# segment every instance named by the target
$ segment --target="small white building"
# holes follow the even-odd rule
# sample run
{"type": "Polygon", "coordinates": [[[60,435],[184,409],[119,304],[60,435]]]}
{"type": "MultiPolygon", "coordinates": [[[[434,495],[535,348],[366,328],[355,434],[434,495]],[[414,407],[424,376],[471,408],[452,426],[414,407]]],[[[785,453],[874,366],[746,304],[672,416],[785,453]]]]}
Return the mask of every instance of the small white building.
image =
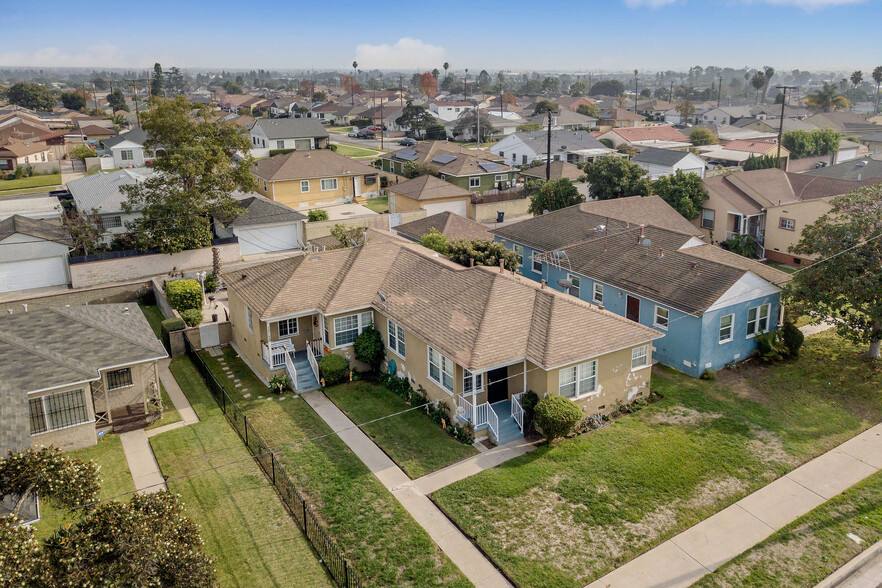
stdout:
{"type": "Polygon", "coordinates": [[[258,119],[250,129],[250,138],[252,145],[252,149],[282,150],[286,149],[301,150],[312,150],[326,147],[329,139],[329,133],[317,118],[285,118],[283,119],[258,119]]]}
{"type": "Polygon", "coordinates": [[[474,109],[475,105],[467,101],[457,101],[453,102],[433,102],[428,105],[429,111],[443,121],[455,121],[465,111],[474,109]]]}
{"type": "Polygon", "coordinates": [[[147,133],[140,129],[134,129],[128,132],[103,140],[104,153],[112,156],[115,167],[122,168],[142,167],[154,158],[154,153],[145,149],[144,144],[147,140],[147,133]]]}
{"type": "Polygon", "coordinates": [[[304,247],[302,239],[302,223],[307,217],[285,205],[268,199],[256,193],[234,193],[233,197],[237,199],[244,212],[224,226],[216,220],[215,231],[220,238],[235,236],[239,239],[240,252],[244,256],[254,254],[300,249],[304,247]]]}
{"type": "MultiPolygon", "coordinates": [[[[503,158],[511,165],[525,165],[537,161],[545,161],[548,157],[548,138],[547,131],[539,131],[517,132],[501,140],[489,148],[490,152],[503,158]]],[[[599,153],[607,154],[612,151],[606,147],[595,138],[587,131],[573,131],[553,130],[551,134],[551,160],[575,163],[581,161],[578,151],[595,150],[599,153]]]]}
{"type": "Polygon", "coordinates": [[[685,173],[696,173],[700,178],[705,178],[705,161],[688,151],[676,151],[649,147],[644,149],[632,158],[632,161],[648,171],[653,181],[665,176],[672,175],[679,170],[685,173]]]}

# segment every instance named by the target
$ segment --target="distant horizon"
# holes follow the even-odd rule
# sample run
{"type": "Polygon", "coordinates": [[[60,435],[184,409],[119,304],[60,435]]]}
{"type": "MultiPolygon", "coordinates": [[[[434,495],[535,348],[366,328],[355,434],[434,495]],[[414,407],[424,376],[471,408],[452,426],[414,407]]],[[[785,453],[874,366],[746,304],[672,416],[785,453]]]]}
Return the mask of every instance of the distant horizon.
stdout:
{"type": "Polygon", "coordinates": [[[430,71],[448,61],[455,72],[497,71],[614,74],[632,72],[683,71],[698,63],[738,69],[770,66],[786,71],[797,69],[815,72],[871,71],[878,63],[856,63],[877,56],[882,64],[882,48],[876,28],[882,19],[882,0],[596,0],[575,8],[542,12],[542,18],[527,18],[538,10],[534,3],[516,0],[502,8],[450,0],[443,12],[428,14],[401,0],[386,2],[375,23],[368,23],[353,0],[327,0],[321,13],[304,12],[300,2],[243,8],[230,0],[192,0],[187,2],[155,0],[148,5],[127,6],[99,14],[71,12],[67,3],[46,0],[38,5],[24,4],[5,7],[0,19],[5,41],[0,53],[0,68],[74,68],[116,70],[151,68],[154,63],[195,71],[248,71],[255,69],[286,71],[346,71],[355,59],[364,71],[376,69],[400,72],[430,71]],[[328,17],[328,13],[346,15],[341,23],[328,17]]]}

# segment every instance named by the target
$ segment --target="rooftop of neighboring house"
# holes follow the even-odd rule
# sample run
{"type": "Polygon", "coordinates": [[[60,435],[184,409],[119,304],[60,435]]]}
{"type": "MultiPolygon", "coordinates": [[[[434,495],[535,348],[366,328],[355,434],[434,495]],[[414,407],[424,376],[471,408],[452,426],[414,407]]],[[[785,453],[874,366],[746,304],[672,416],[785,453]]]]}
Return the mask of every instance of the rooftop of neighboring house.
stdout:
{"type": "Polygon", "coordinates": [[[320,120],[313,118],[287,118],[283,119],[258,119],[253,126],[252,129],[260,128],[270,140],[280,139],[303,138],[329,138],[329,133],[319,121],[320,120]]]}
{"type": "Polygon", "coordinates": [[[17,117],[13,117],[4,124],[0,120],[0,144],[11,138],[23,141],[41,139],[52,132],[47,126],[37,123],[21,120],[17,117]]]}
{"type": "Polygon", "coordinates": [[[667,167],[672,167],[691,154],[687,151],[677,151],[652,147],[647,147],[634,156],[631,160],[637,163],[642,163],[667,167]]]}
{"type": "Polygon", "coordinates": [[[645,120],[645,116],[635,113],[624,108],[613,107],[609,109],[602,111],[599,116],[601,120],[630,121],[640,121],[645,120]]]}
{"type": "Polygon", "coordinates": [[[226,225],[230,227],[235,227],[299,222],[307,217],[289,207],[271,200],[257,193],[235,193],[231,196],[237,199],[239,206],[245,210],[237,217],[226,225]]]}
{"type": "Polygon", "coordinates": [[[298,150],[283,154],[276,155],[256,162],[252,168],[252,173],[261,179],[274,181],[297,180],[316,178],[327,178],[358,175],[377,175],[377,169],[336,153],[329,149],[317,149],[313,150],[298,150]]]}
{"type": "Polygon", "coordinates": [[[144,145],[148,138],[147,132],[142,129],[136,129],[102,140],[103,145],[107,148],[111,148],[125,141],[126,141],[140,145],[144,145]]]}
{"type": "Polygon", "coordinates": [[[10,137],[4,145],[0,146],[0,152],[5,151],[16,157],[23,157],[29,155],[46,151],[50,148],[42,141],[36,141],[26,142],[11,138],[10,137]]]}
{"type": "Polygon", "coordinates": [[[80,127],[78,135],[80,133],[88,137],[90,136],[101,137],[108,137],[118,135],[116,130],[94,125],[88,125],[80,127]]]}
{"type": "MultiPolygon", "coordinates": [[[[783,130],[786,132],[797,130],[811,131],[818,128],[814,125],[801,119],[793,118],[783,118],[783,130]]],[[[772,129],[778,129],[781,124],[781,118],[763,120],[750,117],[752,118],[743,118],[735,122],[733,126],[742,128],[755,123],[760,123],[772,129]]]]}
{"type": "Polygon", "coordinates": [[[869,157],[850,160],[839,164],[822,167],[803,172],[809,175],[845,180],[859,181],[877,178],[882,182],[882,161],[877,160],[869,157]]]}
{"type": "Polygon", "coordinates": [[[509,172],[515,169],[503,163],[504,159],[486,151],[466,148],[461,145],[444,141],[433,141],[431,142],[421,142],[414,146],[381,155],[379,158],[403,162],[414,161],[423,164],[442,173],[453,176],[478,175],[509,172]]]}
{"type": "Polygon", "coordinates": [[[493,236],[485,226],[473,220],[461,216],[453,212],[445,211],[393,227],[395,232],[416,241],[421,241],[422,236],[434,229],[446,236],[451,240],[493,240],[493,236]]]}
{"type": "MultiPolygon", "coordinates": [[[[598,119],[567,109],[562,109],[552,113],[553,125],[566,126],[580,126],[589,127],[596,123],[598,119]]],[[[546,113],[531,116],[526,120],[529,122],[539,123],[545,125],[548,117],[546,113]]]]}
{"type": "Polygon", "coordinates": [[[752,116],[750,106],[722,106],[711,108],[708,112],[718,110],[730,117],[738,119],[752,116]]]}
{"type": "Polygon", "coordinates": [[[432,102],[435,106],[440,107],[473,107],[476,105],[474,103],[467,101],[463,100],[461,101],[438,101],[432,102]]]}
{"type": "Polygon", "coordinates": [[[689,142],[689,138],[678,130],[668,125],[624,128],[614,128],[607,132],[614,133],[618,135],[627,142],[631,143],[647,141],[682,142],[689,142]]]}
{"type": "MultiPolygon", "coordinates": [[[[575,165],[564,161],[561,160],[557,161],[551,161],[549,173],[551,181],[564,178],[575,181],[584,175],[584,172],[575,165]]],[[[526,170],[520,172],[521,177],[532,178],[546,180],[546,165],[542,165],[531,167],[526,170]]]]}
{"type": "Polygon", "coordinates": [[[312,311],[328,314],[374,307],[466,369],[479,371],[525,358],[543,368],[550,369],[659,338],[660,333],[568,295],[494,267],[463,267],[420,245],[389,241],[285,259],[228,274],[225,281],[259,317],[266,319],[312,311]]]}
{"type": "MultiPolygon", "coordinates": [[[[741,151],[756,154],[766,154],[773,149],[777,147],[777,143],[770,141],[752,140],[740,139],[725,143],[722,147],[727,150],[734,151],[741,151]]],[[[782,151],[786,151],[786,149],[782,147],[782,151]]]]}
{"type": "Polygon", "coordinates": [[[868,119],[866,115],[859,114],[847,111],[819,112],[808,117],[807,121],[821,128],[831,128],[835,130],[846,130],[850,128],[872,127],[873,125],[868,119]]]}
{"type": "MultiPolygon", "coordinates": [[[[68,230],[58,224],[15,214],[0,221],[0,242],[15,234],[19,234],[54,242],[70,246],[73,244],[68,230]]],[[[4,199],[4,203],[9,202],[9,199],[4,199]]]]}
{"type": "Polygon", "coordinates": [[[68,182],[67,186],[76,204],[77,210],[84,214],[96,209],[103,213],[117,213],[122,211],[122,203],[127,200],[127,196],[119,189],[123,186],[132,185],[142,182],[154,172],[148,168],[133,168],[107,172],[101,172],[68,182]]]}
{"type": "Polygon", "coordinates": [[[777,169],[760,169],[762,170],[742,171],[724,176],[718,176],[704,179],[703,184],[706,191],[723,199],[737,212],[747,215],[755,215],[767,208],[790,202],[811,200],[830,197],[849,192],[859,187],[874,183],[874,179],[866,179],[861,182],[801,173],[792,173],[777,169]]]}
{"type": "Polygon", "coordinates": [[[664,112],[673,109],[679,104],[658,99],[653,99],[637,103],[637,111],[647,111],[664,112]]]}
{"type": "Polygon", "coordinates": [[[542,251],[552,251],[596,236],[598,227],[614,224],[618,226],[628,226],[651,225],[689,237],[700,235],[701,231],[678,213],[658,195],[643,197],[637,196],[606,200],[589,201],[498,228],[490,231],[499,237],[542,251]]]}
{"type": "MultiPolygon", "coordinates": [[[[367,227],[363,238],[364,242],[374,244],[392,242],[402,243],[402,238],[387,231],[380,230],[367,227]]],[[[313,238],[308,241],[308,244],[313,246],[319,251],[328,250],[332,250],[344,248],[338,239],[333,235],[326,235],[319,237],[313,238]]],[[[346,247],[351,247],[364,243],[353,244],[349,243],[346,247]]]]}
{"type": "Polygon", "coordinates": [[[388,187],[389,191],[412,199],[422,201],[452,198],[460,198],[471,197],[472,193],[469,191],[431,175],[423,175],[388,187]]]}
{"type": "MultiPolygon", "coordinates": [[[[560,153],[586,149],[608,149],[587,131],[576,131],[554,130],[551,133],[551,153],[560,153]]],[[[513,134],[536,152],[544,154],[547,150],[548,133],[547,129],[537,131],[524,131],[513,134]]]]}

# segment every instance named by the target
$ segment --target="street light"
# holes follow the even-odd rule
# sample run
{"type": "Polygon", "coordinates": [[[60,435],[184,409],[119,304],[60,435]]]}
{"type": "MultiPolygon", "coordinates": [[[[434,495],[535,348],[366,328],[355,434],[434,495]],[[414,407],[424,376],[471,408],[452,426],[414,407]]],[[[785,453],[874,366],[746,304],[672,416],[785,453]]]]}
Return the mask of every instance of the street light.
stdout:
{"type": "Polygon", "coordinates": [[[204,281],[207,275],[206,271],[201,271],[196,273],[196,277],[199,279],[202,292],[203,300],[203,304],[204,306],[205,302],[204,281]]]}

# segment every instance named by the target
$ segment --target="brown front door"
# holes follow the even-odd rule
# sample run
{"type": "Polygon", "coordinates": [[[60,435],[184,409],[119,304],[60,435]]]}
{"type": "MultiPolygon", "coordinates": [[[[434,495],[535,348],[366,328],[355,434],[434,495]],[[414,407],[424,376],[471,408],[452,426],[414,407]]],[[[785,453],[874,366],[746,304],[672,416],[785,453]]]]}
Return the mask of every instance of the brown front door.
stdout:
{"type": "Polygon", "coordinates": [[[635,322],[639,322],[640,306],[640,299],[627,295],[627,301],[626,318],[635,322]]]}

